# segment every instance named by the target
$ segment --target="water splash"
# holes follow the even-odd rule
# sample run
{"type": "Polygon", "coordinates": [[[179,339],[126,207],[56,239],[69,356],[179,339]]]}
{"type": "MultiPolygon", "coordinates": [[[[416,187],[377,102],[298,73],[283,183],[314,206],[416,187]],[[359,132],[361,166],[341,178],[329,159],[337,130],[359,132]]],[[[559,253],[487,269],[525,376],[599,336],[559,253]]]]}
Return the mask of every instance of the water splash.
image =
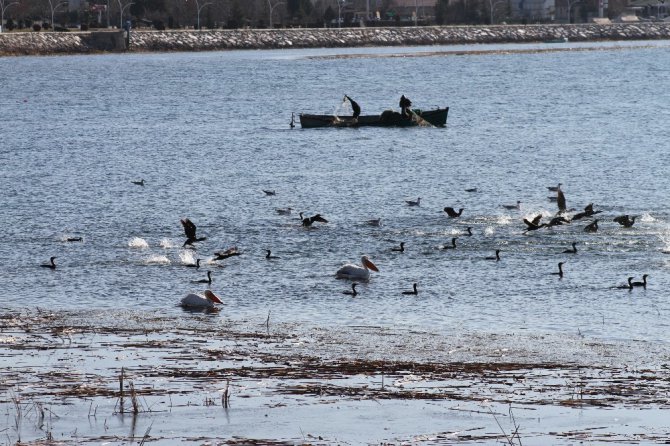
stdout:
{"type": "Polygon", "coordinates": [[[658,220],[648,213],[642,213],[639,218],[641,222],[649,223],[658,221],[658,220]]]}
{"type": "Polygon", "coordinates": [[[487,236],[491,236],[495,235],[496,231],[494,227],[490,226],[487,226],[484,230],[484,235],[487,236]]]}
{"type": "Polygon", "coordinates": [[[149,248],[149,244],[146,240],[139,237],[135,237],[128,242],[128,247],[133,248],[141,249],[145,249],[149,248]]]}
{"type": "Polygon", "coordinates": [[[159,245],[161,248],[168,249],[177,247],[177,243],[176,245],[172,240],[165,238],[161,240],[159,245]]]}
{"type": "Polygon", "coordinates": [[[155,264],[168,265],[172,262],[164,255],[152,255],[152,256],[145,260],[144,263],[149,265],[151,264],[155,264]]]}
{"type": "Polygon", "coordinates": [[[502,225],[508,225],[512,223],[512,218],[508,215],[501,215],[497,217],[496,222],[497,224],[502,225]]]}
{"type": "Polygon", "coordinates": [[[194,264],[195,262],[195,256],[193,251],[191,250],[182,250],[179,254],[180,259],[183,264],[194,264]]]}

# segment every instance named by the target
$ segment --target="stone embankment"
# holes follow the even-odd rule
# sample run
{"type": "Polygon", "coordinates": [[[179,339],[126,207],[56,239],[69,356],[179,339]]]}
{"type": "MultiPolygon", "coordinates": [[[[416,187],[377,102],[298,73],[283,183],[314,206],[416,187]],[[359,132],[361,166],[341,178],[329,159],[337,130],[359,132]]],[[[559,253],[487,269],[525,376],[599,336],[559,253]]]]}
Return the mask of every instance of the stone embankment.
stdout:
{"type": "MultiPolygon", "coordinates": [[[[237,30],[189,31],[146,31],[132,30],[129,51],[195,51],[218,50],[336,47],[387,46],[438,45],[476,43],[524,43],[550,41],[564,39],[572,41],[670,39],[670,23],[660,22],[645,22],[630,24],[517,25],[374,28],[237,30]]],[[[0,33],[0,55],[83,53],[126,50],[122,31],[102,32],[39,33],[0,33]]]]}

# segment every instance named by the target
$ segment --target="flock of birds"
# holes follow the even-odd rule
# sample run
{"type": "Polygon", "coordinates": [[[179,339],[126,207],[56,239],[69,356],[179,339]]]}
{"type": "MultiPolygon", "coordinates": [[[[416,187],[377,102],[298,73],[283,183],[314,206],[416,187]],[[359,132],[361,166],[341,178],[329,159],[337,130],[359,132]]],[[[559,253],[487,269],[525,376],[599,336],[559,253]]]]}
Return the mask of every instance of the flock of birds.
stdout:
{"type": "MultiPolygon", "coordinates": [[[[581,211],[567,208],[565,196],[560,184],[546,188],[556,195],[548,197],[550,201],[557,202],[558,212],[545,223],[543,214],[539,214],[531,219],[522,218],[526,226],[522,234],[556,226],[570,224],[586,218],[594,219],[583,228],[584,232],[593,233],[598,231],[598,218],[594,217],[603,211],[593,209],[593,203],[589,204],[581,211]],[[567,216],[574,211],[570,218],[567,216]]],[[[367,255],[362,255],[360,264],[345,264],[336,271],[335,278],[353,280],[351,288],[341,293],[354,297],[359,294],[356,288],[359,282],[369,280],[372,271],[379,272],[378,268],[367,255]]],[[[222,300],[209,289],[202,294],[189,294],[180,300],[180,307],[196,309],[215,309],[217,304],[221,304],[222,300]]],[[[183,218],[181,222],[186,239],[181,247],[195,249],[194,244],[208,239],[197,235],[197,226],[188,218],[183,218]]],[[[327,219],[318,214],[306,216],[300,211],[299,216],[303,228],[310,228],[316,223],[328,223],[327,219]]],[[[632,290],[638,286],[646,290],[648,274],[644,274],[641,281],[634,281],[634,277],[628,277],[627,283],[612,288],[632,290]]],[[[217,261],[241,255],[237,247],[232,247],[222,251],[215,252],[212,260],[217,261]]],[[[626,229],[633,226],[637,217],[636,215],[619,215],[612,220],[626,229]]],[[[449,219],[457,219],[463,215],[464,208],[443,207],[443,211],[449,219]]],[[[452,237],[450,243],[439,247],[444,250],[456,250],[458,237],[452,237]]],[[[57,268],[55,261],[56,256],[51,256],[48,262],[39,266],[53,270],[57,268]]],[[[577,242],[571,242],[571,248],[563,250],[562,254],[578,254],[577,242]]],[[[413,282],[412,290],[402,291],[402,295],[419,295],[418,284],[413,282]]],[[[291,215],[293,207],[275,208],[276,213],[280,215],[291,215]]],[[[484,260],[501,261],[501,249],[496,249],[493,256],[484,257],[484,260]]],[[[564,275],[563,266],[566,262],[558,262],[558,271],[550,273],[562,279],[564,275]]],[[[521,210],[521,200],[515,203],[501,206],[508,210],[521,210]]],[[[207,278],[191,282],[212,285],[211,271],[207,271],[207,278]]],[[[421,196],[414,200],[405,200],[406,205],[413,207],[421,206],[421,196]]],[[[400,241],[399,246],[392,247],[391,251],[398,253],[405,253],[405,243],[400,241]]],[[[184,266],[199,269],[202,258],[196,258],[194,263],[184,266]]],[[[381,219],[372,219],[365,222],[372,226],[381,226],[381,219]]],[[[267,248],[265,258],[269,260],[276,260],[280,258],[272,255],[272,251],[267,248]]],[[[473,236],[472,227],[467,227],[462,235],[468,237],[473,236]]],[[[276,190],[262,190],[266,196],[276,196],[276,190]]],[[[65,239],[69,242],[82,241],[80,236],[65,239]]],[[[145,183],[143,179],[131,183],[144,187],[145,183]]],[[[465,192],[477,192],[477,188],[469,188],[465,192]]]]}

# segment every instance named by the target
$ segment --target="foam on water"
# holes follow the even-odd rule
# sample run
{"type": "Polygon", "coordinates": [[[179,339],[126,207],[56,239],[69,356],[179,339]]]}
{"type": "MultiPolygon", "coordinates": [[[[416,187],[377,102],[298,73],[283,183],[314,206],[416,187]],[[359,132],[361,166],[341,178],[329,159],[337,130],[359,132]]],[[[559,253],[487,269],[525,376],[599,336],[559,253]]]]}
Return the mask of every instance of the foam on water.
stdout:
{"type": "Polygon", "coordinates": [[[171,262],[167,256],[163,255],[152,255],[143,262],[146,264],[157,264],[166,265],[171,264],[171,262]]]}
{"type": "Polygon", "coordinates": [[[139,237],[135,237],[128,242],[128,247],[135,249],[146,249],[150,248],[148,242],[144,239],[139,237]]]}

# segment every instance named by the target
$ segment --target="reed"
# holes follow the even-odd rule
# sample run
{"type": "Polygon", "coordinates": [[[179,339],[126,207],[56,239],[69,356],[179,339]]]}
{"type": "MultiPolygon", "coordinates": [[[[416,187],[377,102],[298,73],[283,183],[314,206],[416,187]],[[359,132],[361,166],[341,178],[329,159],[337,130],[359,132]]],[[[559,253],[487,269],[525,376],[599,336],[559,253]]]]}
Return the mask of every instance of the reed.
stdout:
{"type": "Polygon", "coordinates": [[[230,383],[228,379],[226,382],[226,386],[223,393],[222,394],[222,405],[224,409],[226,409],[230,407],[230,383]]]}

